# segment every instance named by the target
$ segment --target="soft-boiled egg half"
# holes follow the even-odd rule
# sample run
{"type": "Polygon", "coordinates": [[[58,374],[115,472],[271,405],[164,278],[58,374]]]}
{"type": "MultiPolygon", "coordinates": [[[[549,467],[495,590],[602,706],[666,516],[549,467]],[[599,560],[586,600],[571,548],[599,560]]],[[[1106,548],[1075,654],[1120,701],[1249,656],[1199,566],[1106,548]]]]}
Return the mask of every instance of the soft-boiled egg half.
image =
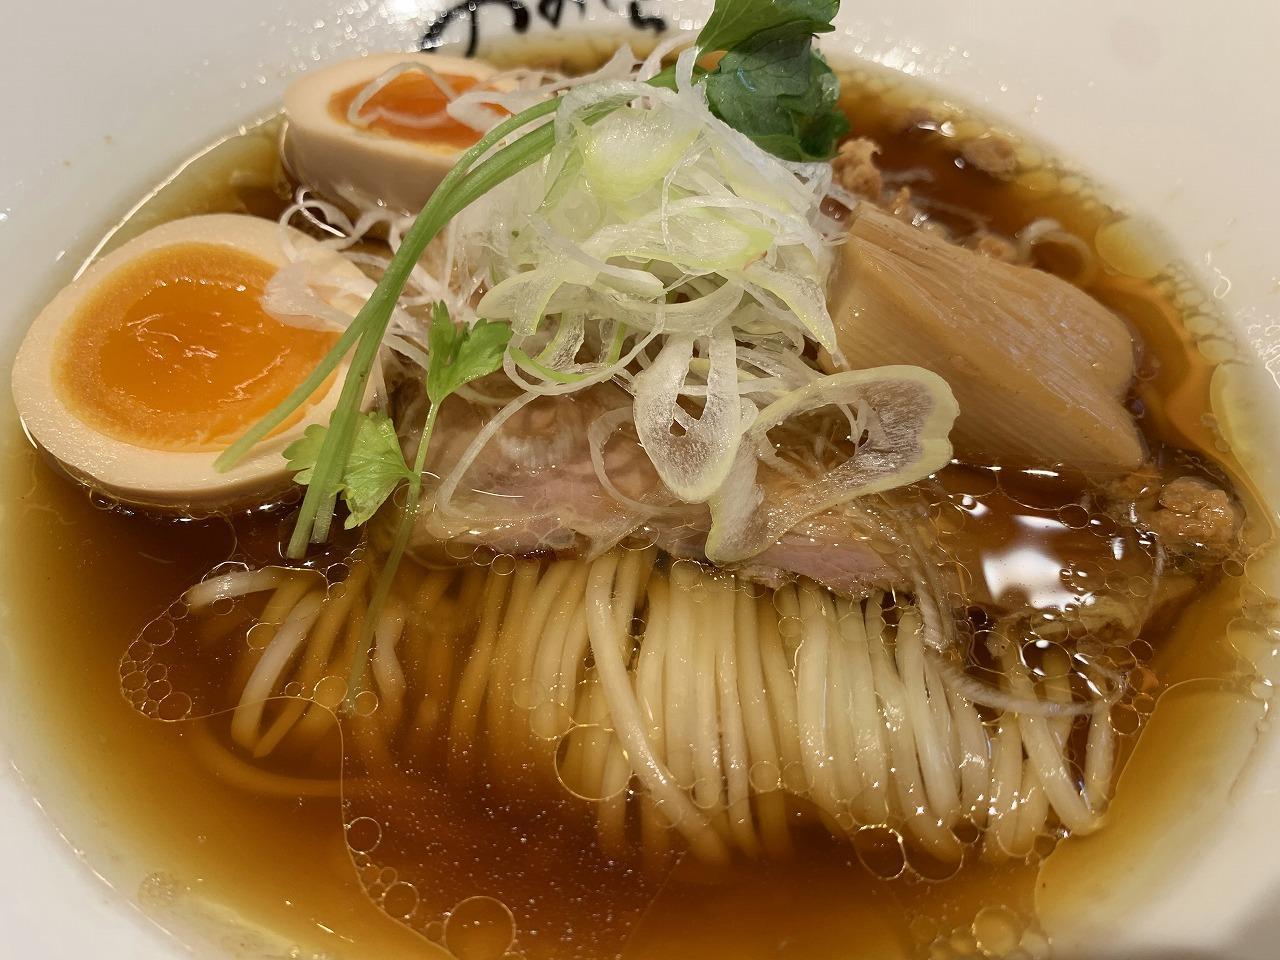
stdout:
{"type": "Polygon", "coordinates": [[[296,179],[313,186],[331,198],[356,203],[379,202],[402,212],[417,213],[462,152],[479,140],[479,132],[453,118],[446,109],[453,98],[493,78],[494,67],[477,60],[422,53],[392,53],[347,61],[306,74],[288,89],[283,100],[287,122],[283,154],[296,179]]]}
{"type": "Polygon", "coordinates": [[[284,489],[290,481],[282,451],[312,423],[326,423],[340,392],[345,365],[340,365],[304,406],[227,473],[214,468],[218,455],[302,383],[336,342],[338,331],[320,321],[307,325],[285,324],[265,311],[260,299],[277,270],[291,262],[286,239],[296,256],[313,257],[335,279],[321,296],[326,305],[353,315],[361,301],[347,291],[364,279],[360,271],[300,232],[257,217],[223,214],[191,217],[154,228],[94,263],[39,314],[23,341],[13,368],[13,391],[19,415],[30,437],[79,479],[124,502],[181,510],[200,510],[231,506],[284,489]]]}

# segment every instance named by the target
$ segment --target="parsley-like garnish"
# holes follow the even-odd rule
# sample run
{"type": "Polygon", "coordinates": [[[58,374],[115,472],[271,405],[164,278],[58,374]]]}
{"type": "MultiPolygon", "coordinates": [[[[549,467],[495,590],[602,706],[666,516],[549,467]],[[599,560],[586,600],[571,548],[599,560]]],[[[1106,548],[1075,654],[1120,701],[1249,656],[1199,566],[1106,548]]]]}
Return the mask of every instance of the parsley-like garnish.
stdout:
{"type": "Polygon", "coordinates": [[[428,344],[430,360],[426,376],[426,390],[432,405],[432,413],[444,399],[466,383],[495,371],[501,366],[504,353],[511,336],[511,327],[506,323],[481,320],[469,328],[456,326],[452,321],[444,304],[437,303],[433,312],[428,344]]]}
{"type": "Polygon", "coordinates": [[[783,34],[798,38],[808,38],[814,34],[825,33],[833,30],[832,22],[839,8],[839,0],[775,0],[765,3],[754,0],[719,0],[697,38],[697,44],[703,52],[734,49],[765,33],[783,34]]]}
{"type": "MultiPolygon", "coordinates": [[[[411,479],[411,473],[404,459],[394,425],[383,411],[369,411],[358,422],[355,440],[340,482],[340,494],[349,511],[345,526],[349,530],[363,524],[371,518],[401,482],[411,479]]],[[[305,486],[313,480],[315,464],[321,453],[328,427],[315,424],[308,427],[303,436],[286,448],[284,453],[296,482],[305,486]]]]}
{"type": "Polygon", "coordinates": [[[839,83],[831,69],[813,47],[813,34],[833,30],[831,23],[839,6],[838,0],[776,0],[767,4],[754,0],[721,0],[697,40],[702,51],[724,50],[723,56],[704,79],[709,105],[715,114],[763,149],[783,159],[795,161],[822,161],[834,156],[839,139],[849,131],[847,120],[838,107],[839,83]]]}

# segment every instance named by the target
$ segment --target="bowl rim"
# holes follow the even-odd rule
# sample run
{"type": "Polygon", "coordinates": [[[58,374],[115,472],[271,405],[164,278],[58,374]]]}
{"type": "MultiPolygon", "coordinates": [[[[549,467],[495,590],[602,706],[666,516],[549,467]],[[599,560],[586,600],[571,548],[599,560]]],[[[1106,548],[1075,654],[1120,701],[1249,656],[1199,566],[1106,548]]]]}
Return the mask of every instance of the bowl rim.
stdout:
{"type": "MultiPolygon", "coordinates": [[[[1280,26],[1277,10],[1218,8],[1210,21],[1170,18],[1157,0],[1136,0],[1120,12],[1101,0],[1084,0],[1069,12],[1027,7],[1018,0],[965,0],[943,10],[922,0],[844,10],[833,46],[927,81],[1016,129],[1031,129],[1069,163],[1093,172],[1136,209],[1152,212],[1228,318],[1234,333],[1214,330],[1204,338],[1240,339],[1240,359],[1214,387],[1221,397],[1257,397],[1250,419],[1225,425],[1230,434],[1260,452],[1249,465],[1261,498],[1280,504],[1280,471],[1267,461],[1280,421],[1274,394],[1280,362],[1277,283],[1262,252],[1280,207],[1275,197],[1247,197],[1245,185],[1220,178],[1224,162],[1254,174],[1264,171],[1277,135],[1249,123],[1251,94],[1280,80],[1280,66],[1265,61],[1266,42],[1280,26]],[[1131,110],[1146,97],[1151,104],[1174,100],[1218,139],[1188,137],[1180,117],[1131,110]],[[1071,46],[1090,52],[1089,70],[1070,72],[1071,46]],[[1145,141],[1161,162],[1143,164],[1139,149],[1145,141]],[[1217,75],[1178,66],[1216,64],[1217,75]],[[1029,28],[1044,42],[1018,44],[1029,28]],[[1210,121],[1200,112],[1216,104],[1222,113],[1210,121]],[[1196,184],[1215,183],[1212,198],[1196,184]]],[[[22,291],[0,316],[0,334],[10,357],[18,325],[45,293],[30,277],[55,278],[103,233],[119,203],[87,194],[84,181],[119,183],[118,200],[140,196],[170,168],[216,134],[208,119],[264,115],[288,76],[347,49],[396,47],[420,36],[423,11],[440,4],[382,0],[361,13],[335,13],[332,0],[286,0],[269,13],[247,0],[232,0],[215,20],[197,11],[174,12],[159,0],[140,0],[128,18],[113,20],[79,0],[71,8],[105,42],[102,49],[65,42],[65,9],[30,8],[29,41],[0,71],[15,90],[48,59],[63,70],[100,76],[102,88],[153,94],[130,115],[118,107],[90,117],[99,91],[83,91],[76,131],[45,123],[30,104],[19,105],[17,124],[49,133],[38,149],[0,157],[0,281],[22,291]],[[137,18],[147,18],[193,40],[185,58],[155,53],[137,18]],[[238,18],[263,28],[254,52],[217,59],[238,18]],[[155,90],[155,74],[171,79],[170,90],[155,90]],[[184,104],[193,117],[175,117],[174,104],[184,104]],[[232,74],[243,78],[238,89],[225,84],[232,74]],[[55,225],[53,213],[78,219],[55,225]]],[[[1242,773],[1233,819],[1243,826],[1201,851],[1126,935],[1151,943],[1215,945],[1214,936],[1231,937],[1280,897],[1245,888],[1243,877],[1280,885],[1280,830],[1268,815],[1265,800],[1280,790],[1280,736],[1268,733],[1242,773]],[[1211,908],[1217,919],[1211,930],[1202,919],[1211,908]]],[[[0,793],[0,820],[28,859],[67,865],[64,839],[34,808],[28,789],[43,793],[50,785],[21,743],[12,742],[2,758],[33,773],[29,785],[10,773],[0,793]]],[[[105,893],[89,870],[53,870],[45,887],[0,868],[0,925],[43,945],[30,921],[57,899],[97,904],[105,893]]],[[[702,0],[651,0],[628,9],[690,27],[708,8],[702,0]]],[[[600,33],[616,31],[626,18],[602,4],[586,6],[580,25],[600,33]]],[[[149,939],[105,956],[157,955],[146,921],[129,920],[149,939]]],[[[121,893],[85,927],[106,931],[129,898],[121,893]]],[[[1270,956],[1270,940],[1246,932],[1239,956],[1270,956]]],[[[81,827],[53,802],[48,809],[79,848],[81,827]]],[[[479,20],[486,34],[503,31],[505,14],[495,9],[479,20]]],[[[443,39],[465,45],[469,36],[454,18],[443,39]]],[[[1278,581],[1267,567],[1258,586],[1270,592],[1278,581]]],[[[529,36],[555,34],[534,16],[529,36]]],[[[28,735],[10,723],[0,740],[28,735]]]]}

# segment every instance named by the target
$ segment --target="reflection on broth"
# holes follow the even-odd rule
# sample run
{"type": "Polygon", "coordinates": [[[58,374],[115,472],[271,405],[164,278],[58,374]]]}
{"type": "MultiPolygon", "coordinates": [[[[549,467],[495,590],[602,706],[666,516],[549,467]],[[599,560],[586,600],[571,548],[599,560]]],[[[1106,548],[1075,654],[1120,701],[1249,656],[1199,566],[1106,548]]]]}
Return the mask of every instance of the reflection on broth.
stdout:
{"type": "MultiPolygon", "coordinates": [[[[129,834],[152,874],[139,897],[155,916],[236,917],[249,951],[297,956],[622,957],[1050,957],[1052,934],[1130,882],[1128,871],[1163,832],[1169,858],[1191,843],[1194,822],[1172,832],[1184,799],[1232,774],[1261,711],[1227,635],[1242,606],[1244,480],[1211,431],[1207,362],[1180,322],[1192,303],[1184,280],[1167,272],[1118,275],[1115,264],[1147,262],[1092,188],[1022,143],[898,80],[860,70],[841,77],[852,130],[875,143],[839,174],[908,231],[1057,275],[1117,314],[1137,334],[1136,383],[1107,401],[1133,420],[1149,455],[1133,470],[1125,453],[1088,463],[1026,465],[960,456],[918,481],[856,500],[834,519],[807,517],[741,564],[714,567],[707,524],[678,501],[665,502],[599,550],[580,541],[616,517],[581,493],[570,530],[496,502],[577,497],[575,460],[597,420],[615,413],[621,391],[607,383],[547,410],[531,405],[477,462],[451,516],[428,501],[385,606],[373,602],[395,512],[289,562],[282,553],[299,503],[294,495],[247,513],[182,520],[153,517],[76,488],[15,437],[6,488],[16,492],[6,535],[33,548],[11,574],[20,628],[42,639],[18,649],[27,696],[69,750],[102,821],[129,834]],[[366,671],[352,675],[366,625],[375,639],[366,671]]],[[[198,160],[119,230],[209,211],[298,216],[319,238],[356,230],[341,204],[299,198],[274,149],[274,120],[198,160]]],[[[775,462],[842,462],[872,429],[817,405],[791,430],[764,434],[777,456],[759,467],[771,504],[804,486],[775,462]]],[[[426,465],[437,482],[507,396],[488,379],[482,392],[449,400],[426,465]]],[[[659,485],[643,435],[619,419],[600,455],[629,503],[659,485]]],[[[344,253],[375,274],[387,264],[383,233],[368,233],[344,253]]],[[[389,375],[400,432],[424,398],[389,375]]],[[[537,59],[530,47],[493,61],[537,59]]]]}

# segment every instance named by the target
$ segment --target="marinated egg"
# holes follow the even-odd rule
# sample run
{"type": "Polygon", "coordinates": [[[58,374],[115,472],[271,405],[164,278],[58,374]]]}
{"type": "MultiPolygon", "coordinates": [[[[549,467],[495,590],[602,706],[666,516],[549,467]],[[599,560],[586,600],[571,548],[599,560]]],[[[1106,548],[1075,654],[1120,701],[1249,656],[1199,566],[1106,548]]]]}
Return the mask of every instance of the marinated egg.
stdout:
{"type": "Polygon", "coordinates": [[[343,62],[305,75],[289,88],[283,101],[288,124],[284,140],[284,158],[295,176],[333,198],[354,203],[381,203],[404,212],[417,212],[462,152],[478,141],[480,133],[448,114],[450,100],[494,76],[494,68],[481,61],[432,54],[392,53],[343,62]]]}
{"type": "MultiPolygon", "coordinates": [[[[319,320],[306,326],[283,323],[265,311],[260,300],[273,275],[291,261],[284,244],[286,237],[296,255],[323,254],[316,242],[300,232],[261,218],[227,214],[192,217],[152,229],[95,263],[56,296],[32,324],[15,361],[12,384],[18,412],[30,437],[75,477],[125,502],[179,509],[207,509],[263,497],[289,485],[283,450],[312,423],[325,423],[341,389],[342,364],[301,409],[254,448],[234,469],[221,473],[213,464],[221,452],[298,387],[332,347],[339,333],[319,320]]],[[[363,281],[361,271],[341,258],[325,256],[322,269],[333,274],[330,291],[343,290],[343,281],[363,281]]],[[[353,293],[328,292],[327,305],[353,314],[361,304],[353,293]]]]}

